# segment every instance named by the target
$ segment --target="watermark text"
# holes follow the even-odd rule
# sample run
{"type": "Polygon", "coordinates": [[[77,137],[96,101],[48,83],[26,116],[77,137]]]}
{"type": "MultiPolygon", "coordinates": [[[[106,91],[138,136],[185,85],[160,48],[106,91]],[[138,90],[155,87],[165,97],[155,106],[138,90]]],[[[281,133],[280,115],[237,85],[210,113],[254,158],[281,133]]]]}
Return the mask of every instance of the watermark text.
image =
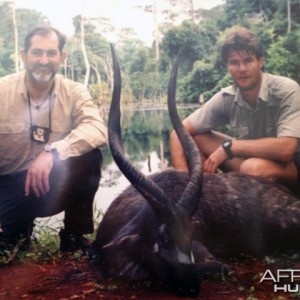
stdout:
{"type": "Polygon", "coordinates": [[[299,293],[300,291],[300,269],[279,269],[273,272],[269,269],[267,269],[263,275],[260,280],[260,283],[264,282],[269,281],[273,282],[273,290],[276,294],[276,292],[295,293],[299,293]]]}

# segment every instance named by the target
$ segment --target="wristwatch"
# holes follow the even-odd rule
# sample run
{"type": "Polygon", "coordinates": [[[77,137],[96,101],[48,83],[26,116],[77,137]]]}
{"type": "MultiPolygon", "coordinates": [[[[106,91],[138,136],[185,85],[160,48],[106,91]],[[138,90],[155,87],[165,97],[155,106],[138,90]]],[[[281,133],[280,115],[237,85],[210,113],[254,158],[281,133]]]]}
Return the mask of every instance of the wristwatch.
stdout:
{"type": "Polygon", "coordinates": [[[231,150],[232,142],[232,141],[230,138],[229,140],[225,140],[222,145],[223,148],[229,159],[232,159],[234,156],[231,150]]]}
{"type": "Polygon", "coordinates": [[[53,145],[49,144],[46,144],[44,147],[44,151],[47,152],[53,153],[56,149],[53,145]]]}

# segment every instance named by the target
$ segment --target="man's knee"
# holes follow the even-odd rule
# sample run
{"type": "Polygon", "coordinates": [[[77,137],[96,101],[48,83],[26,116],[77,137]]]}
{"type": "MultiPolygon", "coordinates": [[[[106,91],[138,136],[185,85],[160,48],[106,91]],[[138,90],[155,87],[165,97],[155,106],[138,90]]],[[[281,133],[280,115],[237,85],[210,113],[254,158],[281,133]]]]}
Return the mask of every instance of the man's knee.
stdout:
{"type": "Polygon", "coordinates": [[[73,167],[78,168],[78,167],[86,172],[91,173],[101,173],[102,159],[102,154],[100,150],[99,149],[95,149],[74,159],[73,167]]]}
{"type": "Polygon", "coordinates": [[[72,157],[64,161],[58,161],[50,175],[50,191],[44,200],[43,204],[38,203],[37,215],[41,217],[56,214],[64,210],[68,207],[73,206],[92,205],[95,194],[99,186],[101,175],[102,155],[100,149],[96,149],[79,157],[72,157]]]}
{"type": "Polygon", "coordinates": [[[216,138],[218,135],[218,133],[211,131],[207,132],[199,133],[198,134],[194,136],[194,138],[197,144],[201,145],[205,145],[210,144],[215,142],[216,138]]]}
{"type": "Polygon", "coordinates": [[[51,178],[53,183],[57,182],[57,178],[63,178],[67,182],[71,183],[72,186],[87,180],[90,178],[94,178],[96,181],[100,179],[101,173],[102,159],[102,155],[100,149],[95,149],[91,151],[80,156],[75,157],[71,157],[64,161],[59,160],[55,163],[51,174],[51,178]]]}
{"type": "Polygon", "coordinates": [[[77,171],[74,170],[78,170],[80,179],[83,183],[85,181],[87,182],[87,186],[91,186],[98,187],[101,176],[102,158],[102,154],[100,150],[98,149],[94,149],[94,150],[79,157],[78,161],[73,164],[72,169],[73,173],[77,171]]]}
{"type": "Polygon", "coordinates": [[[247,175],[258,176],[267,177],[269,176],[268,172],[269,168],[267,161],[262,159],[256,158],[250,158],[243,161],[240,166],[240,172],[247,175]]]}

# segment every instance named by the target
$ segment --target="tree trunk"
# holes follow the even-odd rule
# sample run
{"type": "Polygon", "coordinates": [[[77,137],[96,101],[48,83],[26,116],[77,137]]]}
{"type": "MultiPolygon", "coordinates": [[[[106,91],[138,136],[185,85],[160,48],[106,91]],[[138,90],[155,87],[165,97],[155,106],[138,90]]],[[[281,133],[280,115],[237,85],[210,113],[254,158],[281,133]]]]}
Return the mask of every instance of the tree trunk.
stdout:
{"type": "Polygon", "coordinates": [[[159,43],[159,37],[158,20],[158,19],[157,1],[153,0],[153,15],[154,19],[155,33],[155,54],[156,60],[159,60],[160,56],[159,43]]]}
{"type": "Polygon", "coordinates": [[[290,0],[287,0],[287,11],[288,25],[287,32],[290,33],[291,29],[291,5],[290,0]]]}
{"type": "Polygon", "coordinates": [[[15,51],[15,72],[19,72],[19,54],[18,37],[18,31],[16,18],[15,9],[15,0],[12,5],[12,15],[14,31],[14,35],[15,51]]]}
{"type": "MultiPolygon", "coordinates": [[[[90,66],[87,55],[86,51],[85,42],[85,36],[84,23],[84,19],[83,8],[82,10],[80,21],[81,35],[81,47],[83,55],[84,61],[86,67],[86,71],[84,83],[85,86],[88,86],[89,76],[90,78],[90,66]]],[[[83,7],[84,5],[84,0],[83,1],[83,7]]]]}
{"type": "Polygon", "coordinates": [[[195,14],[194,5],[194,1],[193,0],[189,0],[190,11],[191,17],[193,22],[195,23],[195,14]]]}
{"type": "Polygon", "coordinates": [[[96,66],[92,66],[90,67],[94,70],[96,77],[96,83],[101,83],[101,76],[96,66]]]}

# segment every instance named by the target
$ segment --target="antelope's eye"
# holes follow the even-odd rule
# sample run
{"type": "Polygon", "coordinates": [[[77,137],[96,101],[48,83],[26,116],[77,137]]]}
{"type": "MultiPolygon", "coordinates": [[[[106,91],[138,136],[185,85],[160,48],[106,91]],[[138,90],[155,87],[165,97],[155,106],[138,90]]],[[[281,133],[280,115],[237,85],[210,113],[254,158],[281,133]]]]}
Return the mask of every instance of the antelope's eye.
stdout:
{"type": "Polygon", "coordinates": [[[164,243],[166,244],[170,244],[170,238],[166,236],[163,238],[164,243]]]}
{"type": "Polygon", "coordinates": [[[172,238],[167,227],[164,225],[160,227],[160,239],[163,246],[164,244],[164,247],[168,247],[168,248],[172,246],[173,242],[172,244],[172,238]]]}
{"type": "Polygon", "coordinates": [[[173,241],[170,235],[166,234],[162,236],[162,244],[164,248],[171,249],[174,245],[173,241]]]}

